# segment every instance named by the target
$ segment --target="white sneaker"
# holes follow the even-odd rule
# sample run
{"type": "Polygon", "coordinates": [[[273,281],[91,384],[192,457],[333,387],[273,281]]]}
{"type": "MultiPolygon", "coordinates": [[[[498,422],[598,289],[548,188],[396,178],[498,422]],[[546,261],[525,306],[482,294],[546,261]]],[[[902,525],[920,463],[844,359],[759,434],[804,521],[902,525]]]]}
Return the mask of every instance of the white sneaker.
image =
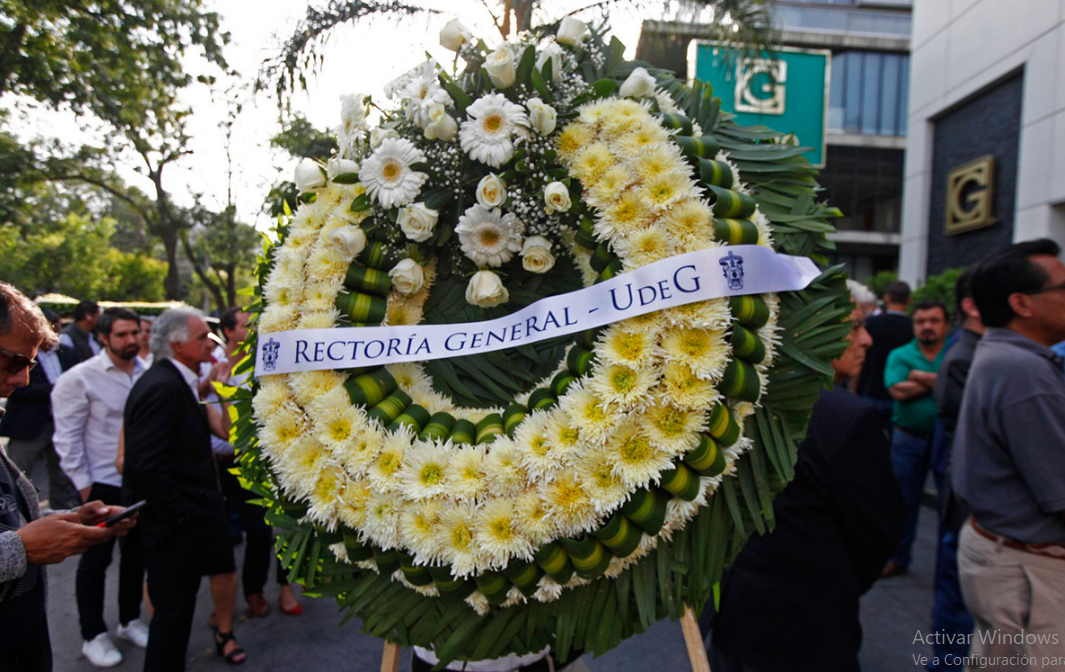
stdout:
{"type": "Polygon", "coordinates": [[[120,624],[117,629],[117,638],[128,641],[141,648],[146,648],[149,637],[149,626],[138,618],[131,621],[125,626],[120,624]]]}
{"type": "Polygon", "coordinates": [[[105,668],[112,667],[121,663],[123,659],[122,655],[110,639],[106,632],[100,634],[92,640],[83,642],[82,653],[89,662],[96,667],[105,668]]]}

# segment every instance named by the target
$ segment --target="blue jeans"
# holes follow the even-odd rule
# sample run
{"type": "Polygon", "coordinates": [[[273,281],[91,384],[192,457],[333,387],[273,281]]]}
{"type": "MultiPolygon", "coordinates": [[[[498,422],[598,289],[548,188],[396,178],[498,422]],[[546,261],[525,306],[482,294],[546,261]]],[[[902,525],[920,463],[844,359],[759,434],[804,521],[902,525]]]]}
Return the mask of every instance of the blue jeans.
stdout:
{"type": "MultiPolygon", "coordinates": [[[[897,426],[892,431],[891,448],[891,461],[907,512],[906,522],[903,535],[892,561],[903,568],[908,568],[911,560],[912,545],[915,538],[918,515],[923,495],[924,486],[931,464],[931,452],[932,436],[916,436],[897,426]]],[[[942,475],[937,473],[936,477],[937,487],[942,481],[942,475]]]]}
{"type": "MultiPolygon", "coordinates": [[[[958,574],[957,554],[959,537],[959,532],[941,526],[938,547],[934,588],[935,594],[933,611],[932,632],[954,636],[955,643],[933,643],[934,657],[947,664],[950,660],[964,659],[968,654],[970,648],[964,641],[963,635],[972,633],[974,628],[974,620],[967,610],[962,597],[958,574]]],[[[934,666],[929,663],[927,668],[932,672],[963,667],[946,664],[934,666]]]]}

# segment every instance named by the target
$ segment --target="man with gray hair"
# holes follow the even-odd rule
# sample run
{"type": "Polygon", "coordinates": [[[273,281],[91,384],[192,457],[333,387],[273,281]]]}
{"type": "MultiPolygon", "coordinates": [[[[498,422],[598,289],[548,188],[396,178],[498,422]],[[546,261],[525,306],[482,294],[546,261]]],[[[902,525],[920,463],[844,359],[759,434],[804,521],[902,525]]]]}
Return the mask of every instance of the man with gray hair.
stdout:
{"type": "MultiPolygon", "coordinates": [[[[132,387],[124,412],[125,442],[123,493],[124,501],[148,500],[142,520],[149,595],[155,608],[145,659],[145,671],[184,670],[197,594],[202,577],[235,571],[227,514],[211,448],[209,420],[197,394],[199,364],[210,361],[213,346],[207,324],[196,310],[171,308],[156,319],[150,341],[154,364],[132,387]]],[[[221,618],[214,640],[218,653],[232,662],[243,662],[243,652],[221,618]]]]}
{"type": "MultiPolygon", "coordinates": [[[[95,526],[124,509],[119,506],[108,506],[99,501],[88,502],[74,511],[41,516],[36,487],[0,449],[0,633],[0,666],[6,669],[46,672],[52,669],[51,649],[45,609],[45,565],[58,563],[70,556],[82,553],[95,545],[125,534],[136,522],[131,518],[109,527],[95,526]]],[[[58,338],[36,305],[11,285],[0,281],[0,397],[9,397],[14,390],[27,384],[39,349],[56,347],[58,338]]]]}

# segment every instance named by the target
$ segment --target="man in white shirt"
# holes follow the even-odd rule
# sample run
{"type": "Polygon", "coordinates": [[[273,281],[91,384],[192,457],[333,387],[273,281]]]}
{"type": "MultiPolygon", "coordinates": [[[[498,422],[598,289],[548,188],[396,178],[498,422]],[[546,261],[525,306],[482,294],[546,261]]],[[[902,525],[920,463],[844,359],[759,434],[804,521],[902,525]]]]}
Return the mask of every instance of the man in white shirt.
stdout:
{"type": "MultiPolygon", "coordinates": [[[[108,308],[102,315],[97,326],[105,347],[102,352],[61,375],[52,391],[52,404],[56,410],[54,442],[63,468],[78,490],[83,501],[98,499],[108,504],[121,504],[122,478],[115,465],[126,400],[133,385],[145,369],[138,358],[140,323],[137,314],[125,308],[108,308]]],[[[82,556],[76,575],[76,593],[83,643],[82,652],[91,663],[99,667],[110,667],[121,662],[122,656],[109,637],[103,615],[106,571],[111,562],[114,545],[112,541],[96,546],[82,556]]],[[[142,647],[147,646],[148,628],[139,618],[144,574],[144,558],[139,533],[133,533],[122,540],[119,579],[119,618],[118,637],[142,647]]]]}

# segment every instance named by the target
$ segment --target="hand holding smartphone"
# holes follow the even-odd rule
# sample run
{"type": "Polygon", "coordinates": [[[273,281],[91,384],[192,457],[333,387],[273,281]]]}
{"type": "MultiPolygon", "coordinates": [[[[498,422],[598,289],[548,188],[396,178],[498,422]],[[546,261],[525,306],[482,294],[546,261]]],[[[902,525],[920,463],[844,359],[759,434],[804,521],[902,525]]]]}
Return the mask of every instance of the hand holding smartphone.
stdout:
{"type": "Polygon", "coordinates": [[[117,523],[130,517],[145,507],[147,503],[146,500],[142,500],[128,507],[121,512],[97,524],[97,527],[112,527],[117,523]]]}

